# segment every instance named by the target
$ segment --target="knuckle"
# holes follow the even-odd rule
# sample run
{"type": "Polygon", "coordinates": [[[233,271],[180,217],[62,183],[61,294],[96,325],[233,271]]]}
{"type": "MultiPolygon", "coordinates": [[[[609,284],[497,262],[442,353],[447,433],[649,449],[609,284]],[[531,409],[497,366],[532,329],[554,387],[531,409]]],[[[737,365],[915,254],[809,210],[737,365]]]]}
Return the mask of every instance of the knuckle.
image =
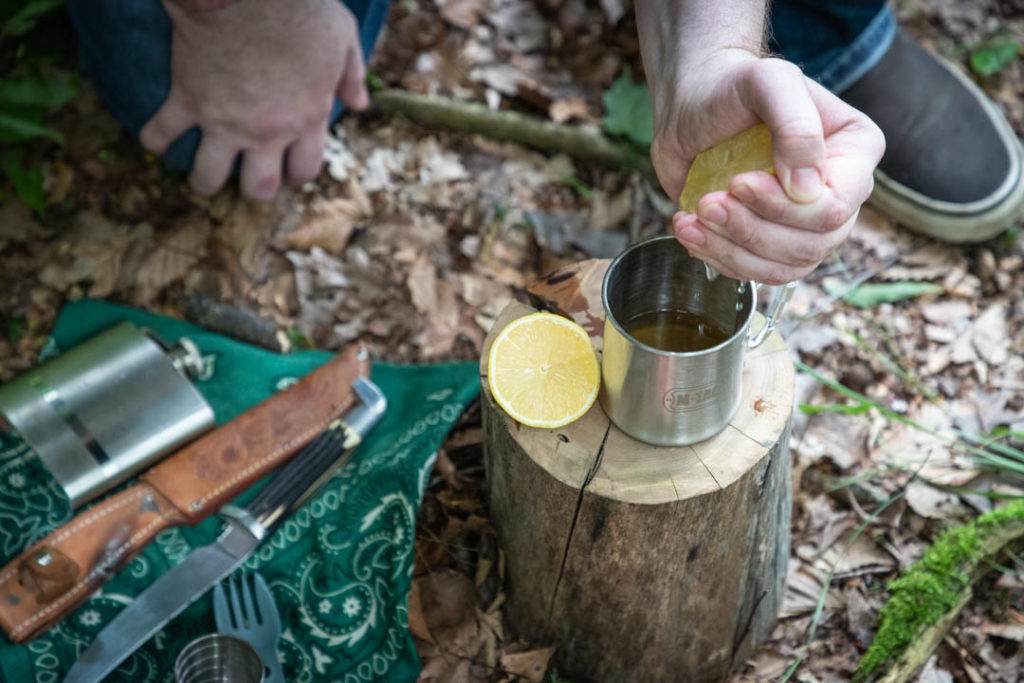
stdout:
{"type": "Polygon", "coordinates": [[[822,221],[823,228],[827,231],[835,230],[843,225],[849,217],[850,213],[849,209],[845,203],[833,202],[823,210],[822,221]]]}
{"type": "Polygon", "coordinates": [[[784,140],[788,147],[809,148],[820,145],[822,138],[821,128],[815,125],[813,121],[803,118],[796,118],[787,120],[779,124],[775,132],[780,139],[784,140]]]}
{"type": "Polygon", "coordinates": [[[787,215],[787,202],[780,197],[772,195],[771,196],[765,195],[761,201],[758,211],[763,218],[772,222],[784,222],[787,215]]]}
{"type": "Polygon", "coordinates": [[[277,115],[273,115],[264,117],[255,122],[252,134],[256,141],[264,143],[280,139],[286,136],[290,130],[291,126],[290,122],[285,116],[277,115]]]}
{"type": "Polygon", "coordinates": [[[806,267],[813,267],[820,263],[828,251],[818,243],[811,241],[804,241],[796,244],[791,253],[791,257],[795,265],[806,267]]]}
{"type": "Polygon", "coordinates": [[[732,241],[741,246],[748,248],[754,245],[758,242],[758,232],[753,226],[751,221],[744,218],[739,211],[729,210],[730,219],[727,224],[728,231],[732,241]]]}
{"type": "Polygon", "coordinates": [[[796,279],[788,268],[782,267],[772,267],[767,270],[761,280],[765,284],[773,286],[778,286],[787,284],[793,280],[796,279]]]}

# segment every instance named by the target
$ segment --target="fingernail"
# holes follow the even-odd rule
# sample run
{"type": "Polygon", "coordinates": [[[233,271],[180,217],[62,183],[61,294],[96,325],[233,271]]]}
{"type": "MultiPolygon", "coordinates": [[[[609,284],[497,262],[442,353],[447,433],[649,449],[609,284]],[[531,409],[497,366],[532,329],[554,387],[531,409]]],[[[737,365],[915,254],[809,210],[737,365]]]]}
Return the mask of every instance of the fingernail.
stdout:
{"type": "Polygon", "coordinates": [[[732,193],[745,204],[747,204],[753,201],[755,197],[753,188],[747,182],[736,181],[732,189],[732,193]]]}
{"type": "Polygon", "coordinates": [[[799,168],[792,171],[790,179],[790,195],[793,200],[800,202],[810,202],[816,200],[820,195],[823,189],[823,185],[821,175],[816,168],[799,168]]]}
{"type": "Polygon", "coordinates": [[[706,240],[703,232],[694,226],[690,225],[676,231],[676,235],[679,240],[695,246],[700,246],[704,244],[706,240]]]}
{"type": "Polygon", "coordinates": [[[724,225],[728,219],[728,213],[724,206],[718,202],[713,202],[702,207],[698,212],[701,219],[705,222],[720,226],[724,225]]]}

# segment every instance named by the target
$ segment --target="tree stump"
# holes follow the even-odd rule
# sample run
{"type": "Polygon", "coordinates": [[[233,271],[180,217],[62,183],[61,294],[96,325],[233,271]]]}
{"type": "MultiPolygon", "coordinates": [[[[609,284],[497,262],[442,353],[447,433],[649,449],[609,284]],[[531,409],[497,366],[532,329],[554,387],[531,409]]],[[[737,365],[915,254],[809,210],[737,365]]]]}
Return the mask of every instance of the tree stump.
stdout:
{"type": "MultiPolygon", "coordinates": [[[[654,447],[632,439],[609,422],[598,402],[583,418],[558,430],[534,429],[516,423],[494,403],[486,382],[486,357],[493,338],[509,322],[535,310],[514,301],[500,315],[485,344],[482,361],[485,456],[492,522],[506,554],[508,614],[512,628],[535,645],[557,645],[554,663],[560,675],[579,681],[717,681],[726,677],[735,664],[744,662],[770,633],[782,601],[788,558],[792,492],[788,443],[795,374],[784,343],[777,334],[745,357],[743,398],[738,414],[722,433],[703,442],[679,448],[654,447]]],[[[599,349],[602,323],[600,285],[609,260],[591,260],[563,269],[531,288],[533,303],[568,315],[587,328],[599,349]]]]}

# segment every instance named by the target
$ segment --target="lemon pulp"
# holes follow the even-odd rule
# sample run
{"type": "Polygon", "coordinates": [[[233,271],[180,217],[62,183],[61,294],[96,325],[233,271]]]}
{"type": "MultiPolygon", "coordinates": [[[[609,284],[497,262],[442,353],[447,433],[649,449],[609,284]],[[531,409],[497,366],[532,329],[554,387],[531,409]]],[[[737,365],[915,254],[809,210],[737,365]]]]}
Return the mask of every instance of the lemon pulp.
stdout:
{"type": "Polygon", "coordinates": [[[595,402],[600,382],[600,370],[595,351],[589,336],[578,324],[560,316],[548,313],[535,313],[513,321],[500,332],[492,345],[488,358],[488,383],[495,401],[514,419],[527,426],[550,428],[563,426],[582,416],[595,402]]]}

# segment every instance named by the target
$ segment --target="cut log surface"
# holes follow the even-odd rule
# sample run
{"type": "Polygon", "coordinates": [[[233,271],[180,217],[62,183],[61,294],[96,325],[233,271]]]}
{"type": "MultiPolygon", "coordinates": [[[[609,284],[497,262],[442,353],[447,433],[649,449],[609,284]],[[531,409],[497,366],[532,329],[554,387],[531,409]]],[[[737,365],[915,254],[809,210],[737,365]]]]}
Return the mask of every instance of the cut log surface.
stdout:
{"type": "MultiPolygon", "coordinates": [[[[560,429],[536,429],[517,424],[495,404],[486,384],[486,358],[491,341],[506,324],[536,309],[512,302],[497,320],[485,344],[482,364],[487,483],[493,521],[507,558],[509,616],[514,629],[534,644],[556,646],[555,665],[560,675],[580,681],[713,681],[723,679],[734,665],[743,662],[772,630],[782,598],[789,552],[789,528],[792,493],[787,443],[795,374],[784,343],[777,335],[746,355],[742,404],[734,420],[718,435],[696,445],[673,448],[651,446],[628,437],[610,422],[597,402],[583,418],[560,429]]],[[[589,260],[562,270],[531,288],[533,304],[568,315],[588,330],[599,349],[602,324],[600,286],[608,260],[589,260]]]]}

